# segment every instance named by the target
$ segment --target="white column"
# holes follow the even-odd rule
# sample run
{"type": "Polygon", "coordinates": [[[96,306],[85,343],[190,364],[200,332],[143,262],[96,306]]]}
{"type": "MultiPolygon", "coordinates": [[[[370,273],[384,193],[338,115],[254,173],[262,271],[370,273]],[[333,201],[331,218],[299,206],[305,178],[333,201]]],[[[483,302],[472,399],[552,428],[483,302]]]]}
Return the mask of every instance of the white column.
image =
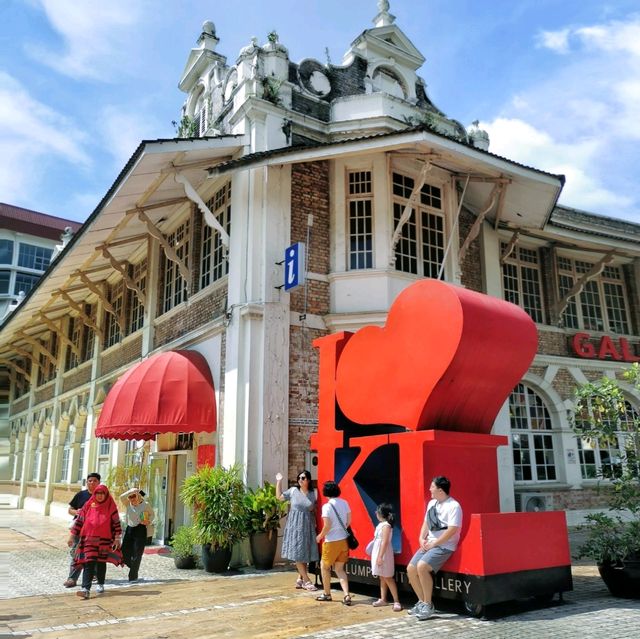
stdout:
{"type": "Polygon", "coordinates": [[[499,447],[497,452],[498,474],[498,478],[500,497],[500,508],[501,512],[511,512],[515,511],[513,457],[510,443],[511,437],[511,428],[509,414],[509,403],[508,399],[503,405],[494,423],[492,434],[508,436],[509,445],[499,447]]]}
{"type": "Polygon", "coordinates": [[[289,299],[287,294],[276,289],[282,282],[282,267],[275,264],[284,258],[284,250],[289,242],[290,196],[290,168],[276,168],[244,171],[236,175],[232,187],[232,212],[233,222],[230,251],[228,301],[231,312],[226,334],[224,410],[221,459],[224,466],[237,462],[243,465],[247,482],[253,486],[261,484],[265,478],[271,480],[276,471],[286,467],[288,444],[289,299]]]}

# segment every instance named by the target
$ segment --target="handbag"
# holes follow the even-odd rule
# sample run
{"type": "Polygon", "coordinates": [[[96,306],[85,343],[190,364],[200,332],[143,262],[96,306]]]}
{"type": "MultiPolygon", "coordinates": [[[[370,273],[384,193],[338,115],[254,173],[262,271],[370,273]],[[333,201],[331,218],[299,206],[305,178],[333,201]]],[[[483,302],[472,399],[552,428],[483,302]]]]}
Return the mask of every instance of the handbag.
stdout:
{"type": "Polygon", "coordinates": [[[345,527],[340,516],[335,508],[333,504],[330,504],[340,524],[347,534],[347,539],[346,537],[348,547],[350,550],[354,550],[358,548],[359,543],[352,530],[351,526],[345,527]]]}

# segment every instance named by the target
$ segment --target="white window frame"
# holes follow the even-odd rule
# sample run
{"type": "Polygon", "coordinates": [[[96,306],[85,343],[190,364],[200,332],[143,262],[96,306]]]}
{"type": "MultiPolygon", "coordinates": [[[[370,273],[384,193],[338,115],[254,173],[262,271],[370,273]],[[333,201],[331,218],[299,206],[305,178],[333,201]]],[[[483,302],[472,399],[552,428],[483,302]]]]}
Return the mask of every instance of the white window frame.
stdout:
{"type": "Polygon", "coordinates": [[[347,270],[361,270],[373,268],[375,264],[374,255],[374,241],[375,233],[374,229],[373,172],[369,167],[361,169],[349,169],[346,173],[346,206],[348,242],[347,251],[347,270]]]}
{"type": "MultiPolygon", "coordinates": [[[[539,249],[534,247],[524,247],[516,246],[510,256],[503,260],[502,269],[502,287],[504,299],[522,308],[536,323],[543,324],[545,319],[545,311],[542,282],[539,249]],[[535,271],[536,275],[535,280],[525,277],[525,271],[535,271]],[[508,287],[507,281],[515,282],[515,287],[508,287]],[[536,290],[527,290],[531,286],[536,290]]],[[[501,241],[501,254],[505,249],[507,244],[501,241]]]]}
{"type": "MultiPolygon", "coordinates": [[[[200,257],[200,290],[227,276],[229,267],[228,260],[224,253],[224,248],[221,241],[219,232],[203,222],[200,257]]],[[[232,183],[229,181],[219,188],[209,200],[206,205],[229,236],[231,231],[231,207],[232,183]]]]}

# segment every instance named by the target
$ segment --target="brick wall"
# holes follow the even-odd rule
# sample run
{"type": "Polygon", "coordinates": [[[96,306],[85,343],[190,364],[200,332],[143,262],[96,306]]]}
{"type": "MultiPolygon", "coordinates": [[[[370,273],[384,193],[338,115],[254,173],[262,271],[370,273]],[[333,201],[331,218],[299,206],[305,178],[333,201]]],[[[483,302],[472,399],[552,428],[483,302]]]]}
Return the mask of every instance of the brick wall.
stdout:
{"type": "Polygon", "coordinates": [[[599,488],[583,488],[580,490],[572,490],[553,493],[553,510],[576,510],[602,508],[608,508],[611,500],[609,488],[599,488]]]}
{"type": "Polygon", "coordinates": [[[53,398],[55,389],[55,383],[51,382],[46,386],[40,388],[35,391],[34,398],[34,404],[36,405],[49,400],[53,398]]]}
{"type": "Polygon", "coordinates": [[[569,336],[565,333],[554,331],[546,331],[543,329],[539,329],[538,334],[538,347],[537,352],[548,355],[556,355],[564,357],[572,357],[572,354],[569,349],[569,336]]]}
{"type": "Polygon", "coordinates": [[[223,314],[226,306],[227,292],[227,287],[221,285],[213,290],[210,294],[200,298],[177,310],[165,318],[161,318],[156,325],[154,340],[154,349],[162,346],[199,327],[206,325],[223,314]]]}
{"type": "MultiPolygon", "coordinates": [[[[317,425],[318,396],[318,355],[312,344],[313,340],[328,333],[322,330],[290,326],[289,378],[289,462],[288,477],[293,478],[305,465],[305,453],[310,449],[309,440],[317,425]]],[[[329,274],[330,264],[329,175],[327,162],[306,163],[292,167],[291,220],[291,242],[306,241],[307,215],[313,212],[314,222],[309,253],[309,271],[320,274],[329,274]]],[[[307,313],[323,316],[329,312],[329,283],[308,280],[307,313]]],[[[304,291],[295,291],[291,296],[291,311],[302,312],[304,291]]]]}
{"type": "Polygon", "coordinates": [[[26,410],[29,404],[29,394],[23,396],[17,400],[13,402],[11,412],[12,416],[23,411],[26,410]]]}
{"type": "Polygon", "coordinates": [[[63,393],[72,390],[89,382],[91,378],[91,364],[88,363],[72,373],[65,375],[63,383],[63,393]]]}
{"type": "Polygon", "coordinates": [[[137,336],[129,340],[112,349],[102,356],[102,367],[101,369],[102,375],[106,375],[112,371],[117,369],[126,364],[137,360],[141,358],[142,336],[137,336]]]}
{"type": "MultiPolygon", "coordinates": [[[[480,240],[478,236],[471,242],[464,259],[460,265],[461,273],[462,271],[461,282],[466,288],[483,293],[482,264],[482,260],[480,240]]],[[[474,215],[467,210],[463,208],[460,213],[459,224],[459,230],[460,245],[461,247],[467,237],[472,226],[476,219],[474,215]]]]}

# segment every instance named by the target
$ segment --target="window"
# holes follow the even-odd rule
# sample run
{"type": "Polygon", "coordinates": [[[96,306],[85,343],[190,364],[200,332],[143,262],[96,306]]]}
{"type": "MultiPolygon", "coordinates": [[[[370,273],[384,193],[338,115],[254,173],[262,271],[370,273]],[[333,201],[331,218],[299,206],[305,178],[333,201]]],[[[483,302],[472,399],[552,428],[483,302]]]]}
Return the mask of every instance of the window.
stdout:
{"type": "Polygon", "coordinates": [[[372,171],[353,171],[348,173],[348,196],[349,252],[349,267],[351,270],[373,268],[373,227],[372,204],[372,171]]]}
{"type": "Polygon", "coordinates": [[[25,294],[29,293],[32,288],[33,288],[40,278],[39,276],[22,273],[18,272],[16,275],[14,287],[14,295],[18,295],[21,291],[25,294]]]}
{"type": "Polygon", "coordinates": [[[36,482],[40,480],[40,467],[42,459],[42,452],[40,448],[38,448],[35,453],[35,456],[33,462],[32,475],[31,479],[36,482]]]}
{"type": "Polygon", "coordinates": [[[105,348],[108,348],[120,342],[123,336],[120,324],[122,321],[124,309],[124,280],[120,281],[109,287],[108,295],[108,299],[116,314],[106,311],[105,348]]]}
{"type": "MultiPolygon", "coordinates": [[[[130,312],[129,315],[129,333],[132,333],[142,328],[144,323],[144,307],[135,291],[129,291],[130,298],[129,303],[130,312]]],[[[132,279],[140,290],[146,294],[147,263],[146,258],[132,267],[132,279]]]]}
{"type": "Polygon", "coordinates": [[[194,433],[178,433],[176,438],[175,450],[189,450],[193,449],[194,433]]]}
{"type": "MultiPolygon", "coordinates": [[[[44,384],[54,379],[56,374],[56,363],[49,358],[50,357],[41,351],[39,358],[38,385],[44,384]]],[[[42,345],[56,358],[57,356],[58,338],[57,334],[52,331],[48,334],[48,338],[41,340],[42,345]]]]}
{"type": "MultiPolygon", "coordinates": [[[[162,308],[164,313],[185,301],[188,296],[187,286],[185,281],[181,275],[177,263],[169,259],[163,254],[164,274],[162,308]]],[[[168,243],[175,249],[178,257],[188,268],[189,264],[190,240],[190,224],[188,219],[171,234],[167,238],[168,243]]]]}
{"type": "Polygon", "coordinates": [[[12,264],[13,260],[13,241],[4,239],[0,239],[0,264],[12,264]]]}
{"type": "Polygon", "coordinates": [[[111,467],[111,440],[100,438],[98,441],[98,461],[97,459],[98,472],[102,478],[106,478],[111,467]]]}
{"type": "Polygon", "coordinates": [[[11,271],[0,271],[0,294],[9,294],[9,284],[11,275],[11,271]]]}
{"type": "Polygon", "coordinates": [[[52,249],[44,247],[20,243],[19,245],[18,266],[35,270],[42,271],[46,270],[50,263],[52,254],[52,249]]]}
{"type": "Polygon", "coordinates": [[[84,476],[84,463],[86,448],[86,443],[84,433],[84,426],[79,438],[79,443],[78,458],[76,472],[76,482],[81,482],[84,476]]]}
{"type": "Polygon", "coordinates": [[[551,418],[543,401],[535,392],[522,384],[518,384],[510,396],[509,403],[514,470],[514,477],[516,481],[551,481],[556,480],[556,472],[553,439],[553,435],[549,432],[552,428],[551,418]]]}
{"type": "MultiPolygon", "coordinates": [[[[437,187],[426,184],[421,189],[417,210],[413,208],[411,218],[403,225],[395,253],[396,261],[394,266],[397,270],[426,277],[437,278],[444,256],[445,239],[444,228],[444,218],[441,212],[442,208],[441,190],[437,187]]],[[[394,172],[393,177],[393,205],[394,227],[398,224],[415,184],[414,179],[394,172]]]]}
{"type": "MultiPolygon", "coordinates": [[[[601,274],[587,281],[584,285],[581,292],[570,299],[562,317],[565,328],[607,331],[622,334],[630,334],[629,318],[622,268],[613,266],[605,266],[601,274]]],[[[563,299],[579,279],[593,268],[593,263],[558,257],[559,294],[563,299]]]]}
{"type": "MultiPolygon", "coordinates": [[[[200,269],[200,289],[204,288],[228,274],[228,261],[224,255],[218,231],[203,223],[200,269]]],[[[214,196],[207,202],[207,206],[224,229],[229,235],[231,222],[231,183],[228,183],[216,192],[214,196]]]]}
{"type": "Polygon", "coordinates": [[[58,481],[65,482],[69,482],[69,476],[73,442],[72,439],[72,428],[68,426],[66,433],[63,447],[62,456],[58,481]]]}
{"type": "MultiPolygon", "coordinates": [[[[93,351],[93,333],[92,329],[84,324],[84,322],[79,315],[70,319],[69,324],[69,332],[68,336],[71,342],[76,346],[79,351],[79,356],[68,346],[67,348],[65,370],[69,370],[87,361],[92,357],[93,351]]],[[[84,310],[85,314],[89,317],[91,313],[91,306],[86,305],[84,310]]]]}
{"type": "MultiPolygon", "coordinates": [[[[619,476],[622,471],[624,462],[624,452],[625,448],[629,451],[627,438],[631,437],[630,433],[634,431],[634,420],[638,419],[638,412],[629,402],[625,402],[626,410],[625,415],[619,422],[616,435],[612,442],[600,442],[586,438],[577,438],[578,448],[582,477],[586,479],[604,478],[608,479],[619,476]]],[[[636,456],[637,451],[633,451],[636,456]]]]}
{"type": "MultiPolygon", "coordinates": [[[[509,257],[505,259],[502,268],[504,299],[523,308],[535,322],[540,323],[544,321],[538,250],[520,247],[516,247],[509,257]]],[[[504,253],[507,245],[502,242],[500,250],[504,253]]]]}

